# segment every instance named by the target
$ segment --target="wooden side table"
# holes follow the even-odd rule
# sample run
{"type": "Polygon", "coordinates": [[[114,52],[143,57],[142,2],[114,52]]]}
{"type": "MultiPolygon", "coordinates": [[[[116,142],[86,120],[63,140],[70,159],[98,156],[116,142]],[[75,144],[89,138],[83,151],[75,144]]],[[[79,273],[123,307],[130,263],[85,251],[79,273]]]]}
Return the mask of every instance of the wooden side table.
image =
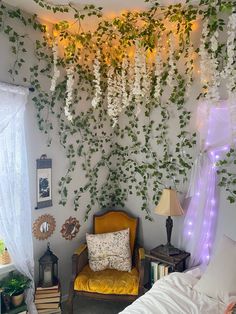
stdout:
{"type": "Polygon", "coordinates": [[[148,261],[148,268],[147,266],[149,277],[149,282],[146,286],[150,288],[151,286],[150,278],[151,270],[151,263],[152,261],[162,263],[168,266],[170,266],[172,272],[183,272],[186,268],[186,260],[190,257],[190,253],[183,251],[179,250],[179,253],[171,256],[164,254],[162,249],[163,245],[161,245],[144,254],[148,261]]]}

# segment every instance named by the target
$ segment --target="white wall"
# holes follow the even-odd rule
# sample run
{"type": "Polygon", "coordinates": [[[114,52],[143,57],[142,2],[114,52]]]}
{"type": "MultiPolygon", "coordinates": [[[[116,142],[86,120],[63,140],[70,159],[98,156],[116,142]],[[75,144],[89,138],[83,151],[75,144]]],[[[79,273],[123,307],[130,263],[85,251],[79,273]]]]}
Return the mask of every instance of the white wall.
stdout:
{"type": "MultiPolygon", "coordinates": [[[[47,147],[46,142],[46,137],[39,131],[37,126],[34,107],[31,101],[29,100],[26,111],[26,131],[30,179],[30,188],[32,208],[32,222],[41,215],[46,213],[51,214],[56,218],[56,229],[53,235],[48,240],[42,241],[34,240],[35,271],[37,279],[38,269],[38,258],[46,251],[47,242],[50,241],[52,251],[59,257],[59,276],[61,280],[64,295],[67,294],[71,269],[71,256],[75,248],[84,241],[86,232],[91,231],[92,213],[88,222],[83,223],[84,211],[74,212],[71,199],[65,207],[58,205],[59,195],[57,192],[59,178],[65,174],[67,160],[65,156],[65,151],[60,145],[56,136],[53,136],[53,143],[51,147],[47,147]],[[52,182],[53,192],[53,206],[49,208],[35,210],[36,202],[36,160],[43,154],[47,154],[48,158],[52,158],[53,162],[53,178],[52,182]],[[71,216],[76,217],[81,222],[81,227],[78,236],[73,241],[67,241],[62,238],[60,233],[60,229],[64,221],[71,216]]],[[[126,204],[126,208],[134,215],[140,217],[140,239],[143,243],[145,248],[149,249],[166,242],[165,219],[166,218],[153,214],[154,222],[146,221],[140,210],[139,200],[134,196],[129,198],[126,204]]],[[[227,202],[225,193],[221,190],[220,195],[220,201],[219,218],[217,230],[217,241],[224,232],[236,239],[236,230],[235,226],[236,220],[236,214],[235,205],[231,205],[227,202]]],[[[15,60],[10,51],[10,46],[5,36],[0,33],[0,80],[10,82],[8,71],[10,64],[15,60]]],[[[172,238],[173,245],[177,245],[180,232],[182,227],[183,217],[174,219],[174,226],[172,238]]],[[[28,67],[34,63],[32,42],[28,41],[26,58],[28,67]]],[[[76,179],[79,181],[72,183],[72,188],[76,188],[78,182],[84,182],[82,174],[76,179]]],[[[189,101],[193,109],[197,106],[194,97],[189,101]]],[[[29,35],[35,37],[35,32],[28,30],[29,35]]],[[[17,25],[18,32],[22,29],[21,25],[17,25]]],[[[23,84],[20,81],[15,83],[23,84]]],[[[187,189],[185,185],[184,191],[187,189]]]]}
{"type": "MultiPolygon", "coordinates": [[[[45,135],[41,133],[38,129],[36,118],[36,112],[29,94],[29,100],[26,109],[25,117],[29,172],[30,178],[30,189],[32,212],[32,224],[41,214],[50,214],[54,216],[56,220],[56,228],[53,234],[49,239],[42,241],[33,238],[35,263],[35,276],[38,281],[38,260],[46,250],[48,241],[50,242],[51,250],[59,257],[59,277],[61,281],[64,296],[68,293],[69,282],[71,273],[71,257],[74,251],[85,239],[85,232],[90,231],[92,214],[87,222],[83,223],[84,211],[75,212],[73,209],[72,198],[65,207],[59,206],[58,181],[65,174],[67,167],[67,159],[65,156],[65,151],[59,143],[57,136],[53,135],[53,142],[51,147],[47,147],[47,139],[45,135]],[[43,209],[35,210],[36,202],[36,160],[43,154],[47,154],[48,158],[52,158],[53,167],[52,174],[52,184],[53,206],[43,209]],[[65,240],[61,235],[60,231],[62,225],[70,216],[75,217],[80,221],[81,226],[78,236],[72,241],[65,240]]],[[[0,34],[0,81],[11,82],[8,72],[10,66],[14,61],[14,57],[10,51],[10,45],[6,36],[0,34]]],[[[21,73],[22,77],[29,75],[28,68],[36,62],[33,53],[33,41],[29,40],[26,47],[27,51],[25,58],[27,65],[21,73]]],[[[72,190],[76,188],[80,182],[83,183],[84,177],[81,170],[81,175],[77,178],[77,182],[72,183],[72,190]]],[[[17,31],[25,34],[25,30],[20,24],[16,24],[17,31]]],[[[27,31],[33,39],[38,35],[29,28],[27,31]]],[[[23,84],[23,82],[16,80],[15,84],[23,84]]],[[[49,84],[45,80],[44,85],[49,84]]]]}

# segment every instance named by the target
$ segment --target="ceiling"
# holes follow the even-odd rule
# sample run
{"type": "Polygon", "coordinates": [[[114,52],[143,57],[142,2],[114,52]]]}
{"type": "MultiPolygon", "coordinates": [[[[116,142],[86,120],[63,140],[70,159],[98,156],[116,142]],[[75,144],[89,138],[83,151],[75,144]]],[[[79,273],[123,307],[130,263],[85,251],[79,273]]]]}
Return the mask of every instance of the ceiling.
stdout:
{"type": "MultiPolygon", "coordinates": [[[[66,4],[71,3],[79,7],[83,6],[87,4],[93,4],[99,7],[99,6],[103,7],[103,11],[105,16],[109,16],[111,17],[119,14],[123,11],[128,10],[142,10],[148,8],[150,5],[150,3],[147,3],[143,0],[75,0],[71,1],[67,0],[51,0],[47,3],[54,4],[66,4]]],[[[35,13],[41,18],[47,21],[51,22],[55,22],[62,19],[70,20],[70,16],[64,13],[63,15],[59,13],[54,14],[42,8],[32,0],[4,0],[4,2],[8,4],[21,9],[27,12],[31,13],[35,13]]],[[[182,2],[185,0],[160,0],[159,3],[163,5],[167,5],[182,2]]]]}

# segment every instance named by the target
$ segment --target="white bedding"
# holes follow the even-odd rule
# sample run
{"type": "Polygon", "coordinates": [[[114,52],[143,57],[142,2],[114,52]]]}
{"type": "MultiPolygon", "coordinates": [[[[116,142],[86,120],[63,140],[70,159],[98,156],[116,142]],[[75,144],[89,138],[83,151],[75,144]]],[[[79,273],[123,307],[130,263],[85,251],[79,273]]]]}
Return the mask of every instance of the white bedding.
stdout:
{"type": "Polygon", "coordinates": [[[223,314],[227,305],[219,301],[197,292],[192,287],[197,283],[198,279],[189,273],[173,273],[157,281],[147,293],[139,298],[119,314],[223,314]]]}

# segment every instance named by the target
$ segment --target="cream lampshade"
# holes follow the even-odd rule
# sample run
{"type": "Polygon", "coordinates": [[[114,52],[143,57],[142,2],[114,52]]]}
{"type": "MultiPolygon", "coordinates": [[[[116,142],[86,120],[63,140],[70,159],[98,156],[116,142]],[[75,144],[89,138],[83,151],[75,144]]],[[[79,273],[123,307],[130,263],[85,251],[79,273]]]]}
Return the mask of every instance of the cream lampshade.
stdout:
{"type": "Polygon", "coordinates": [[[162,247],[163,249],[163,253],[167,254],[168,255],[173,255],[178,254],[179,250],[178,250],[171,245],[171,236],[173,225],[173,221],[171,217],[172,216],[180,216],[184,214],[183,210],[178,199],[176,191],[170,188],[168,189],[164,189],[158,205],[157,206],[154,210],[157,214],[168,217],[166,220],[167,241],[166,245],[162,247]]]}

